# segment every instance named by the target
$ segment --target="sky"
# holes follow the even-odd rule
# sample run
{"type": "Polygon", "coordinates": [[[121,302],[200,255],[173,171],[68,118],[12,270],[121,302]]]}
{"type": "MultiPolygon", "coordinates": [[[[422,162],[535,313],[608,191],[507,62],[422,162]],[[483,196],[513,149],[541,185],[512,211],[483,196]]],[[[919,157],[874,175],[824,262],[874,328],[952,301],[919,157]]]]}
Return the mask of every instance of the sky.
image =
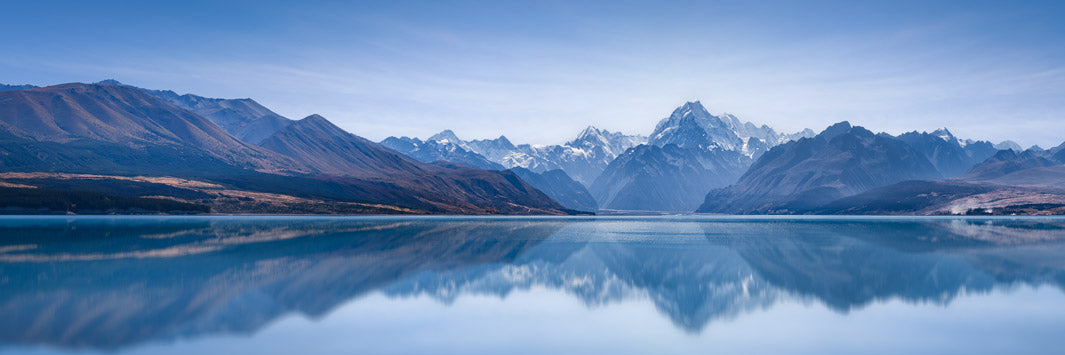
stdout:
{"type": "Polygon", "coordinates": [[[425,137],[449,128],[463,138],[493,138],[503,134],[516,143],[553,144],[570,140],[588,125],[629,133],[650,134],[656,122],[687,101],[700,100],[712,114],[728,113],[788,133],[808,127],[818,131],[840,120],[894,134],[947,127],[959,138],[1017,141],[1023,145],[1057,146],[1065,139],[1065,20],[1065,1],[912,1],[382,1],[34,1],[0,0],[0,83],[46,85],[114,79],[130,85],[223,98],[251,98],[291,119],[319,113],[348,131],[377,141],[391,135],[425,137]]]}

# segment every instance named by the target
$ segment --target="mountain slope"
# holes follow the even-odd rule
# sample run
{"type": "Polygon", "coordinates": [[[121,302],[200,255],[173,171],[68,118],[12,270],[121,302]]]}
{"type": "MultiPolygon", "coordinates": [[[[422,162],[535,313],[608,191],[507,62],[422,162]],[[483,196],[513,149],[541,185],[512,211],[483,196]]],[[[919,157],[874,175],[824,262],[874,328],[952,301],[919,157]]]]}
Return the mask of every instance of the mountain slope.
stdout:
{"type": "Polygon", "coordinates": [[[709,113],[699,101],[688,102],[674,110],[670,116],[660,121],[648,139],[648,144],[659,146],[675,144],[683,148],[698,148],[705,149],[714,147],[730,151],[738,151],[755,158],[759,156],[769,148],[790,140],[813,135],[812,131],[807,130],[791,135],[780,135],[767,125],[757,126],[749,122],[743,122],[733,115],[725,114],[718,116],[709,113]]]}
{"type": "Polygon", "coordinates": [[[154,91],[148,91],[156,96],[164,99],[171,103],[189,110],[210,119],[225,130],[244,142],[255,144],[292,123],[292,121],[275,113],[251,99],[228,99],[206,98],[190,94],[178,95],[172,91],[154,91]]]}
{"type": "Polygon", "coordinates": [[[998,151],[990,142],[982,141],[967,141],[963,142],[952,135],[948,129],[944,128],[931,133],[914,131],[900,135],[898,138],[923,154],[937,169],[945,177],[952,177],[962,175],[975,165],[994,155],[998,151]]]}
{"type": "Polygon", "coordinates": [[[481,155],[466,149],[458,144],[443,140],[435,140],[431,138],[425,141],[417,138],[401,137],[388,137],[379,143],[384,146],[422,162],[429,163],[443,161],[465,165],[473,168],[489,170],[504,170],[503,165],[490,161],[481,155]]]}
{"type": "Polygon", "coordinates": [[[415,161],[370,141],[349,133],[334,125],[323,117],[318,115],[311,115],[290,125],[260,142],[260,146],[293,159],[306,165],[321,174],[344,176],[383,178],[391,176],[402,176],[412,174],[424,174],[425,170],[415,161]]]}
{"type": "Polygon", "coordinates": [[[840,198],[906,180],[935,179],[941,177],[933,165],[921,154],[902,141],[885,134],[875,134],[861,127],[853,127],[846,121],[829,127],[814,138],[801,139],[775,147],[764,155],[733,185],[710,192],[697,212],[723,213],[797,213],[840,198]]]}
{"type": "Polygon", "coordinates": [[[630,149],[613,161],[593,184],[591,190],[602,209],[656,211],[688,212],[698,207],[706,193],[716,187],[725,186],[736,180],[750,162],[748,157],[738,152],[723,150],[684,149],[672,143],[662,147],[651,145],[641,145],[630,149]]]}
{"type": "Polygon", "coordinates": [[[809,134],[807,130],[793,135],[780,135],[770,128],[740,121],[733,115],[716,116],[709,113],[699,101],[685,103],[674,110],[670,116],[660,121],[646,144],[628,150],[609,164],[590,189],[603,209],[620,210],[645,210],[679,212],[690,212],[700,205],[706,193],[715,188],[730,185],[750,166],[753,157],[758,157],[771,147],[791,139],[809,134]]]}
{"type": "Polygon", "coordinates": [[[367,182],[380,192],[370,191],[374,199],[389,201],[404,200],[398,205],[455,213],[506,213],[561,214],[568,213],[563,207],[543,193],[523,181],[512,172],[479,170],[457,165],[435,165],[422,163],[378,144],[344,131],[321,116],[313,115],[294,123],[264,140],[262,146],[306,165],[321,174],[332,176],[323,178],[341,183],[356,183],[362,185],[367,182]]]}
{"type": "Polygon", "coordinates": [[[1049,157],[1050,151],[1029,150],[1018,153],[1011,149],[1001,151],[977,165],[964,175],[951,179],[936,181],[906,181],[874,189],[825,204],[806,212],[821,214],[894,214],[917,215],[942,214],[996,214],[1000,215],[1021,214],[1065,214],[1065,162],[1057,161],[1049,157]]]}
{"type": "Polygon", "coordinates": [[[247,143],[256,144],[265,138],[292,123],[292,121],[275,113],[252,99],[230,99],[208,98],[191,94],[180,95],[170,90],[151,90],[123,84],[115,80],[105,80],[98,83],[110,85],[123,86],[138,89],[172,104],[207,118],[237,138],[247,143]]]}
{"type": "Polygon", "coordinates": [[[973,181],[986,180],[994,179],[1015,172],[1032,168],[1045,167],[1060,164],[1044,151],[1027,150],[1019,153],[1011,149],[1000,151],[993,156],[988,158],[984,161],[972,167],[961,179],[973,181]]]}
{"type": "Polygon", "coordinates": [[[264,171],[298,171],[302,168],[291,161],[258,147],[241,142],[207,119],[133,88],[102,84],[83,84],[73,83],[41,88],[0,92],[0,129],[9,132],[10,136],[32,141],[33,149],[52,152],[41,163],[59,166],[79,164],[78,152],[91,151],[101,163],[108,161],[108,150],[114,150],[114,161],[124,161],[148,173],[152,166],[137,163],[138,158],[153,159],[146,151],[158,155],[198,157],[193,160],[217,160],[219,164],[227,164],[237,168],[264,171]]]}
{"type": "MultiPolygon", "coordinates": [[[[165,179],[177,176],[200,179],[208,186],[196,200],[234,212],[261,211],[268,213],[458,213],[482,214],[497,213],[562,214],[570,212],[512,173],[477,170],[464,167],[440,166],[421,163],[337,128],[318,115],[291,124],[273,135],[260,147],[240,141],[208,119],[132,87],[106,84],[66,84],[51,87],[0,92],[0,166],[6,172],[50,173],[50,185],[66,179],[61,173],[99,174],[80,180],[87,184],[105,180],[127,185],[122,176],[145,175],[165,179]]],[[[169,198],[188,200],[178,196],[165,195],[169,198]]]]}
{"type": "Polygon", "coordinates": [[[516,167],[510,169],[524,181],[543,192],[547,195],[567,208],[580,211],[595,212],[598,208],[597,203],[588,190],[581,184],[571,179],[564,171],[558,169],[539,173],[533,172],[527,169],[516,167]]]}

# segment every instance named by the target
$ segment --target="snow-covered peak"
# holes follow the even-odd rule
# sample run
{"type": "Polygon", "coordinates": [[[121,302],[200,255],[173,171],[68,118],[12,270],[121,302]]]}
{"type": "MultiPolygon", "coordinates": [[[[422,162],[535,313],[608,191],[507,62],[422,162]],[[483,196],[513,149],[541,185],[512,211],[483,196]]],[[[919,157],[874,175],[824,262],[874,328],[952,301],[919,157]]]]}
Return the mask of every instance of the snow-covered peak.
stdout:
{"type": "Polygon", "coordinates": [[[803,138],[811,138],[816,136],[818,134],[810,128],[807,128],[795,133],[787,134],[782,135],[782,143],[789,141],[796,140],[803,138]]]}
{"type": "Polygon", "coordinates": [[[1019,144],[1011,140],[1007,140],[993,145],[995,149],[1002,150],[1013,150],[1017,152],[1023,151],[1023,148],[1019,144]]]}
{"type": "Polygon", "coordinates": [[[593,137],[602,137],[604,133],[609,133],[609,132],[590,125],[586,128],[579,134],[575,140],[578,141],[592,138],[593,137]]]}
{"type": "Polygon", "coordinates": [[[690,101],[675,109],[671,115],[671,117],[696,116],[702,117],[709,116],[709,113],[701,103],[701,102],[697,100],[695,101],[690,101]]]}
{"type": "Polygon", "coordinates": [[[937,129],[930,134],[947,142],[951,142],[957,140],[955,136],[946,128],[937,129]]]}
{"type": "Polygon", "coordinates": [[[446,129],[428,138],[427,141],[434,141],[444,143],[451,143],[459,144],[463,141],[458,138],[454,132],[449,129],[446,129]]]}
{"type": "Polygon", "coordinates": [[[766,125],[758,125],[741,120],[733,114],[725,113],[718,116],[709,113],[699,101],[688,102],[674,110],[671,116],[660,121],[648,139],[648,143],[660,146],[671,144],[689,148],[714,149],[737,151],[752,157],[757,156],[772,147],[794,139],[815,136],[814,132],[809,129],[792,134],[780,134],[766,125]]]}

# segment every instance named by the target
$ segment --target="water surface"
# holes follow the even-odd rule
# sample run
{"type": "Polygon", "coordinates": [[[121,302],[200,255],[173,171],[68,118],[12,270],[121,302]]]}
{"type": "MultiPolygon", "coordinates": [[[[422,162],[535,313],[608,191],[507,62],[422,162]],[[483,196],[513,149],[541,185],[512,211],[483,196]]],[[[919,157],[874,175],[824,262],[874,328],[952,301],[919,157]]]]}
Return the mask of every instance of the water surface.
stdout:
{"type": "Polygon", "coordinates": [[[788,352],[823,353],[1059,353],[1065,341],[1065,218],[593,217],[585,218],[461,217],[0,217],[0,352],[9,353],[570,353],[765,353],[788,352]]]}

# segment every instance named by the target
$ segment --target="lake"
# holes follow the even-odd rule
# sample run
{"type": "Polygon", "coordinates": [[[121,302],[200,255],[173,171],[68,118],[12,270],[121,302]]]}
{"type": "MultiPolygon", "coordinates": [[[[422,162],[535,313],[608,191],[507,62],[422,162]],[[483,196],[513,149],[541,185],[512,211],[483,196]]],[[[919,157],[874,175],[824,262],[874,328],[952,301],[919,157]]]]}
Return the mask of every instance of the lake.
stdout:
{"type": "Polygon", "coordinates": [[[1065,219],[1049,217],[999,218],[901,217],[699,217],[159,217],[155,216],[41,217],[9,216],[0,218],[0,353],[258,354],[319,353],[783,353],[1061,353],[1065,340],[1065,219]]]}

